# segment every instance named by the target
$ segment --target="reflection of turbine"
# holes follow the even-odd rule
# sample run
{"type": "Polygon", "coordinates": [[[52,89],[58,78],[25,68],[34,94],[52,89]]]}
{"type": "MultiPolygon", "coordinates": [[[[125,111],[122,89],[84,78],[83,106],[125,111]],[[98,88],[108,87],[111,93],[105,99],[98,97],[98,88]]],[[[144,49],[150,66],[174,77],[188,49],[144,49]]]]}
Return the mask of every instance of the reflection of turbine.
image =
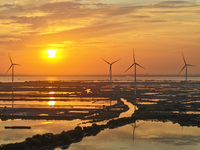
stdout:
{"type": "Polygon", "coordinates": [[[135,96],[136,94],[136,66],[138,66],[144,69],[146,69],[137,63],[136,62],[135,58],[134,49],[133,50],[133,64],[124,72],[126,72],[135,65],[135,96]]]}
{"type": "Polygon", "coordinates": [[[136,128],[137,128],[145,123],[142,123],[138,125],[136,125],[136,120],[134,124],[131,124],[131,125],[133,128],[133,143],[135,139],[135,132],[136,128]]]}
{"type": "Polygon", "coordinates": [[[14,66],[16,65],[20,65],[18,64],[13,63],[12,59],[11,58],[10,53],[9,56],[11,64],[6,73],[12,68],[12,109],[13,107],[13,101],[14,87],[14,66]]]}
{"type": "Polygon", "coordinates": [[[110,90],[112,87],[112,65],[120,60],[120,59],[117,60],[111,63],[102,58],[102,60],[103,60],[108,64],[110,65],[109,76],[110,74],[110,90]]]}
{"type": "Polygon", "coordinates": [[[188,73],[187,68],[189,66],[196,67],[194,65],[188,64],[186,62],[184,55],[182,54],[184,62],[185,65],[183,67],[179,73],[180,74],[185,68],[186,70],[186,85],[185,89],[187,90],[187,71],[188,73]]]}

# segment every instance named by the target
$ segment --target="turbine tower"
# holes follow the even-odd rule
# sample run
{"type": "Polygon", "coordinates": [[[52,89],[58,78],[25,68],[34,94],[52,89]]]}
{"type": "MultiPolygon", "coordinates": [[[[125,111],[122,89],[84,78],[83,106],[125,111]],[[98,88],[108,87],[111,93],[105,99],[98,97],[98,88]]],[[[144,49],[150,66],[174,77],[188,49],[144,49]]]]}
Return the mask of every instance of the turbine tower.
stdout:
{"type": "Polygon", "coordinates": [[[14,66],[16,65],[18,65],[21,66],[18,64],[13,63],[13,62],[10,55],[9,53],[9,57],[11,64],[6,73],[12,68],[12,109],[13,107],[13,99],[14,95],[13,97],[14,91],[14,66]]]}
{"type": "Polygon", "coordinates": [[[119,61],[120,59],[117,60],[111,63],[102,58],[101,57],[102,60],[106,62],[106,63],[110,65],[109,73],[110,77],[110,89],[112,89],[112,65],[119,61]]]}
{"type": "Polygon", "coordinates": [[[136,70],[137,66],[142,67],[140,68],[146,69],[140,65],[136,62],[134,51],[134,48],[133,50],[133,64],[124,72],[126,72],[131,68],[134,66],[135,68],[135,96],[136,94],[136,89],[137,91],[136,86],[136,70]]]}
{"type": "Polygon", "coordinates": [[[186,87],[185,88],[187,92],[187,82],[188,74],[187,76],[188,70],[187,66],[188,67],[189,66],[196,67],[194,65],[188,64],[187,64],[184,56],[182,52],[182,54],[184,62],[185,65],[183,67],[179,73],[180,74],[185,68],[186,72],[186,87]]]}
{"type": "Polygon", "coordinates": [[[131,125],[133,128],[133,143],[135,139],[135,133],[137,127],[138,129],[138,127],[143,125],[145,123],[142,123],[138,125],[136,124],[137,120],[136,119],[135,123],[132,123],[131,125]]]}

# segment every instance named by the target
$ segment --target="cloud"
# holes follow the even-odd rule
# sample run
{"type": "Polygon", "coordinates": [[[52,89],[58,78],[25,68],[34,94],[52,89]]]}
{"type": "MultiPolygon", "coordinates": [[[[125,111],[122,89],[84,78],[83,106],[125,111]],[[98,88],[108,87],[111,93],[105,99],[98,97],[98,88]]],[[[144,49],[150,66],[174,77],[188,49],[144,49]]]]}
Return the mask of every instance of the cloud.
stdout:
{"type": "MultiPolygon", "coordinates": [[[[168,18],[163,17],[165,16],[154,15],[160,13],[165,14],[174,13],[184,13],[187,11],[182,9],[188,7],[198,7],[200,6],[189,1],[163,1],[154,3],[150,5],[137,5],[115,4],[113,1],[113,4],[108,4],[104,1],[90,2],[85,3],[85,2],[80,0],[74,1],[61,1],[59,2],[49,1],[45,3],[42,0],[41,5],[30,5],[31,2],[27,0],[23,1],[29,3],[29,5],[21,5],[24,3],[12,4],[6,4],[0,5],[0,18],[4,23],[4,28],[7,26],[9,29],[9,34],[12,40],[12,34],[18,39],[20,38],[25,39],[29,36],[31,36],[27,38],[43,37],[49,39],[50,36],[54,37],[58,36],[58,38],[54,40],[63,39],[62,37],[71,39],[84,38],[88,37],[88,38],[104,36],[124,32],[134,31],[136,24],[149,23],[166,23],[168,18]],[[14,26],[19,28],[11,28],[14,26]],[[18,37],[15,36],[18,32],[18,37]]],[[[0,41],[4,41],[8,38],[6,38],[0,41]]]]}
{"type": "Polygon", "coordinates": [[[0,16],[9,15],[7,16],[12,15],[16,15],[17,13],[25,11],[23,6],[14,4],[3,4],[5,5],[0,5],[0,12],[1,12],[0,16]]]}
{"type": "Polygon", "coordinates": [[[151,6],[154,8],[178,8],[193,7],[197,7],[200,5],[196,5],[198,4],[190,1],[183,0],[185,1],[179,0],[181,1],[174,0],[176,1],[170,0],[172,1],[163,1],[156,3],[151,6]]]}
{"type": "MultiPolygon", "coordinates": [[[[80,28],[81,31],[84,27],[92,29],[93,27],[96,28],[96,24],[102,23],[98,26],[108,27],[108,24],[119,24],[117,23],[112,23],[112,17],[116,17],[126,15],[135,11],[136,7],[124,7],[112,5],[108,5],[99,3],[95,4],[85,4],[78,2],[70,2],[65,2],[49,3],[36,7],[31,7],[25,8],[21,6],[15,5],[5,5],[1,7],[11,8],[4,11],[4,15],[0,16],[0,18],[7,22],[6,24],[11,26],[15,25],[21,25],[26,26],[26,33],[35,33],[35,34],[39,33],[43,34],[47,33],[48,34],[52,32],[59,32],[65,30],[73,30],[75,28],[80,28]]],[[[116,22],[124,22],[119,20],[116,22]]]]}
{"type": "Polygon", "coordinates": [[[120,28],[124,25],[121,23],[112,23],[108,24],[97,24],[87,27],[80,28],[69,30],[49,34],[37,35],[29,37],[22,37],[24,41],[33,41],[33,43],[36,42],[41,42],[41,38],[44,43],[45,44],[48,40],[48,43],[58,43],[62,41],[68,40],[77,41],[83,41],[87,39],[93,38],[97,38],[103,36],[111,34],[115,34],[119,32],[121,31],[119,30],[125,30],[122,28],[120,28]],[[53,37],[55,38],[52,38],[53,37]]]}

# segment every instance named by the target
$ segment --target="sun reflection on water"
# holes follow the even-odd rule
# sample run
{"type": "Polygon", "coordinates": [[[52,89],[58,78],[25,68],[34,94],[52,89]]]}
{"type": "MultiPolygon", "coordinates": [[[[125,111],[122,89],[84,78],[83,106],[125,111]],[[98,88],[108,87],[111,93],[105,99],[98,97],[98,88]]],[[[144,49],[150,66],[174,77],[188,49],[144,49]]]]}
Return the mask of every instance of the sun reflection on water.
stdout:
{"type": "Polygon", "coordinates": [[[50,94],[51,95],[52,95],[56,93],[52,91],[48,93],[50,94]]]}
{"type": "Polygon", "coordinates": [[[55,105],[55,101],[50,101],[49,100],[48,105],[53,106],[55,105]]]}
{"type": "Polygon", "coordinates": [[[50,122],[46,121],[48,122],[44,122],[41,124],[51,124],[53,122],[50,122]]]}

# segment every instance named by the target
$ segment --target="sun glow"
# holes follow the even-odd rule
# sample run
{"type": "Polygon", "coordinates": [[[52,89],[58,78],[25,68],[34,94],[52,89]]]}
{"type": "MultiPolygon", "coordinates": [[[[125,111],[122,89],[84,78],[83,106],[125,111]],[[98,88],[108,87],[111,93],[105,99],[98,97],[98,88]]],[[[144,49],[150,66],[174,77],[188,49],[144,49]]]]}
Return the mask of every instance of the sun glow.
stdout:
{"type": "Polygon", "coordinates": [[[49,58],[55,58],[56,56],[57,50],[47,50],[46,53],[47,53],[49,58]]]}

